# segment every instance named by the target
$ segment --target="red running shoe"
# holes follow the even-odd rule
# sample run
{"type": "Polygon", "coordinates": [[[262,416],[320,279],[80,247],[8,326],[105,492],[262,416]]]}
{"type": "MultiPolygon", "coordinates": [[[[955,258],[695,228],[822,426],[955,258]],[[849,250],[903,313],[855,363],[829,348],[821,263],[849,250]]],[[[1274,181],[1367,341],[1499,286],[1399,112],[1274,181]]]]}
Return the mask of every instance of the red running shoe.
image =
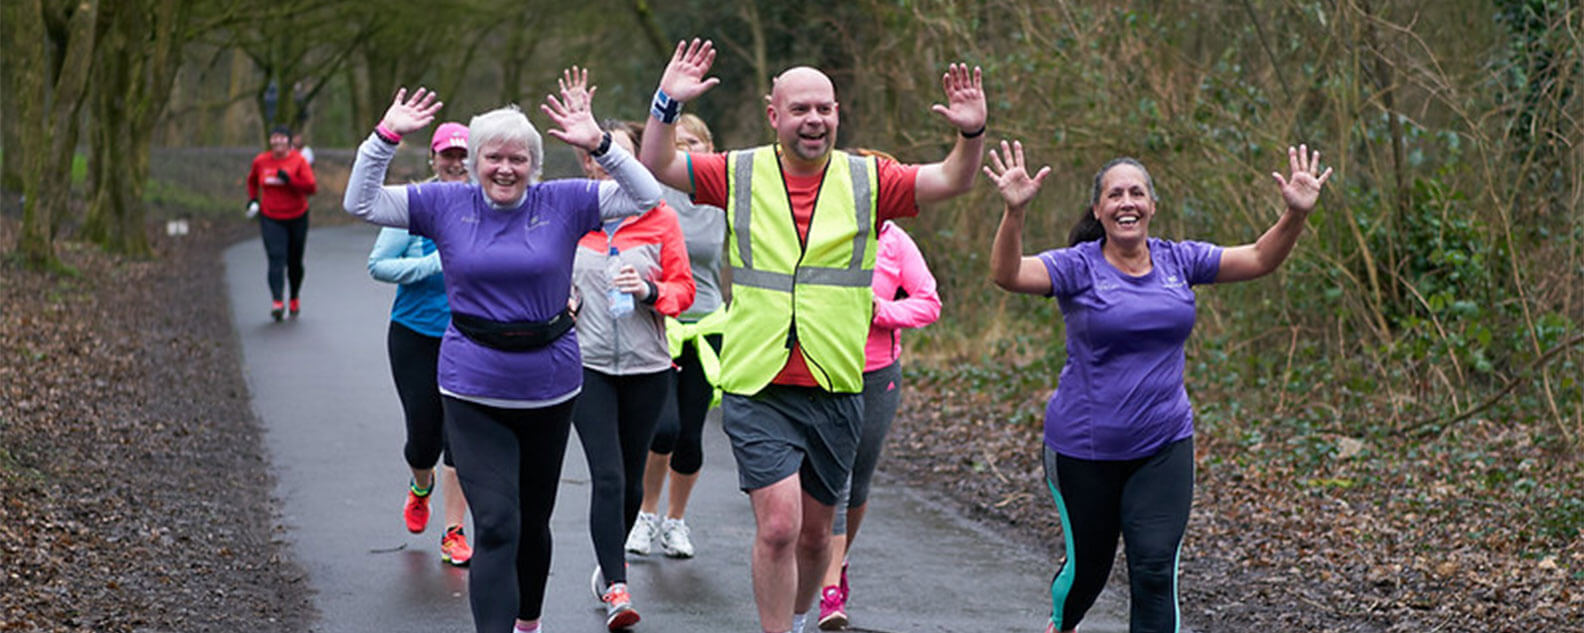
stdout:
{"type": "Polygon", "coordinates": [[[272,302],[272,307],[270,313],[272,319],[276,322],[280,322],[283,317],[285,307],[282,301],[276,300],[272,302]]]}
{"type": "Polygon", "coordinates": [[[293,318],[298,317],[300,310],[300,298],[291,298],[289,302],[289,315],[293,318]]]}
{"type": "Polygon", "coordinates": [[[403,513],[407,529],[412,533],[422,533],[425,529],[430,515],[429,504],[430,491],[425,491],[421,496],[414,485],[410,485],[403,513]]]}

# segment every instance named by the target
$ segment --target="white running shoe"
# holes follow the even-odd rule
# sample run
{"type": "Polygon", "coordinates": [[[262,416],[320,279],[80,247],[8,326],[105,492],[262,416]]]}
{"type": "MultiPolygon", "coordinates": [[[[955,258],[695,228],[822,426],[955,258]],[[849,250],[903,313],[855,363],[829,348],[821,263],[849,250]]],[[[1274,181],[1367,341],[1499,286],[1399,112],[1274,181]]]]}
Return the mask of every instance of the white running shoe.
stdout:
{"type": "Polygon", "coordinates": [[[676,519],[666,518],[661,525],[659,538],[661,549],[665,555],[674,558],[690,558],[694,556],[695,549],[690,539],[690,531],[683,519],[676,519]]]}
{"type": "Polygon", "coordinates": [[[625,544],[625,551],[640,555],[649,555],[652,550],[652,543],[656,537],[660,526],[660,520],[657,514],[640,512],[628,537],[625,544]]]}

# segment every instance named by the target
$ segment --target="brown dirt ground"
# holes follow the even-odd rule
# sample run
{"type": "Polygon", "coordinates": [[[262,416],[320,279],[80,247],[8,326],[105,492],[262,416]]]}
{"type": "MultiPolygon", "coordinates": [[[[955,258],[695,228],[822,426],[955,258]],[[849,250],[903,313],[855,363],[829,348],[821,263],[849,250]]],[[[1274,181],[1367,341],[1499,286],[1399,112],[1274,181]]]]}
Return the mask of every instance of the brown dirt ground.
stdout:
{"type": "MultiPolygon", "coordinates": [[[[251,225],[195,221],[188,239],[155,238],[156,258],[140,261],[110,257],[79,243],[58,244],[63,262],[77,271],[75,277],[24,272],[12,260],[0,264],[0,559],[0,631],[257,631],[262,633],[304,631],[314,613],[303,572],[287,555],[280,537],[271,475],[240,367],[238,343],[231,327],[220,257],[223,248],[243,236],[251,225]]],[[[16,224],[10,216],[0,224],[0,243],[13,244],[16,224]]]]}

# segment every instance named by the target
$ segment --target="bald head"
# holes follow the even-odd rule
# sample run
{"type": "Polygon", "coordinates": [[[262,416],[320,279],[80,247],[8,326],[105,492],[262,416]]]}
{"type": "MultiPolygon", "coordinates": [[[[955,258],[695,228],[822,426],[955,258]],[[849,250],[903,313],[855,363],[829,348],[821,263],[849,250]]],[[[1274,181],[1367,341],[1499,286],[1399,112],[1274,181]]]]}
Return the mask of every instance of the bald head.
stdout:
{"type": "Polygon", "coordinates": [[[767,117],[782,147],[790,151],[790,156],[811,167],[817,163],[822,165],[836,138],[838,119],[834,85],[824,73],[811,67],[801,66],[791,68],[778,75],[773,85],[767,110],[767,117]]]}
{"type": "Polygon", "coordinates": [[[817,69],[807,66],[797,66],[785,70],[774,79],[771,94],[772,103],[780,102],[790,94],[802,94],[808,92],[824,93],[833,103],[835,99],[835,92],[834,85],[827,75],[817,69]]]}

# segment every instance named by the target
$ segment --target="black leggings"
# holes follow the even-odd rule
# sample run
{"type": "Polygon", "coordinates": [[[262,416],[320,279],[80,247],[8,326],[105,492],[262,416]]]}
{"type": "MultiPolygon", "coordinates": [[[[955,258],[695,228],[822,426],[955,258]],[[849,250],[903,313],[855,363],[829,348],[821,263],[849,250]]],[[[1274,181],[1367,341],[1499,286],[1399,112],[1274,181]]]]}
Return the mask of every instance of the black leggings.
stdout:
{"type": "Polygon", "coordinates": [[[406,440],[403,451],[407,463],[412,469],[421,470],[431,469],[443,455],[445,466],[455,466],[449,451],[444,450],[446,446],[443,430],[444,412],[436,377],[436,371],[442,338],[423,335],[392,320],[389,328],[387,342],[389,360],[396,388],[404,410],[406,427],[406,440]]]}
{"type": "Polygon", "coordinates": [[[1192,437],[1169,444],[1153,456],[1127,461],[1095,461],[1072,458],[1043,449],[1047,483],[1060,511],[1066,550],[1065,561],[1052,581],[1053,619],[1059,631],[1075,628],[1103,589],[1112,566],[1118,535],[1123,538],[1131,588],[1130,633],[1173,632],[1179,629],[1176,576],[1178,557],[1192,502],[1194,469],[1192,437]]]}
{"type": "Polygon", "coordinates": [[[289,220],[275,220],[263,215],[259,215],[261,235],[268,261],[267,279],[273,300],[283,301],[283,273],[290,281],[290,298],[298,298],[304,275],[303,260],[309,224],[308,213],[289,220]]]}
{"type": "MultiPolygon", "coordinates": [[[[706,379],[698,358],[695,339],[685,343],[681,354],[677,360],[676,388],[667,401],[656,428],[650,448],[655,453],[670,456],[670,469],[684,476],[698,473],[702,464],[702,430],[713,396],[713,388],[706,379]]],[[[719,334],[705,336],[706,341],[718,352],[722,338],[719,334]]]]}
{"type": "Polygon", "coordinates": [[[450,451],[454,453],[458,476],[475,522],[475,554],[469,565],[469,598],[477,633],[513,631],[514,619],[534,620],[540,617],[551,556],[552,542],[550,526],[574,406],[572,401],[541,408],[523,409],[498,408],[447,396],[443,398],[450,451]]]}
{"type": "Polygon", "coordinates": [[[596,556],[607,583],[626,582],[624,544],[626,536],[634,524],[643,499],[643,475],[656,420],[667,393],[672,387],[672,370],[636,375],[611,375],[585,368],[582,392],[577,399],[573,420],[588,463],[591,481],[589,525],[596,556]]]}

